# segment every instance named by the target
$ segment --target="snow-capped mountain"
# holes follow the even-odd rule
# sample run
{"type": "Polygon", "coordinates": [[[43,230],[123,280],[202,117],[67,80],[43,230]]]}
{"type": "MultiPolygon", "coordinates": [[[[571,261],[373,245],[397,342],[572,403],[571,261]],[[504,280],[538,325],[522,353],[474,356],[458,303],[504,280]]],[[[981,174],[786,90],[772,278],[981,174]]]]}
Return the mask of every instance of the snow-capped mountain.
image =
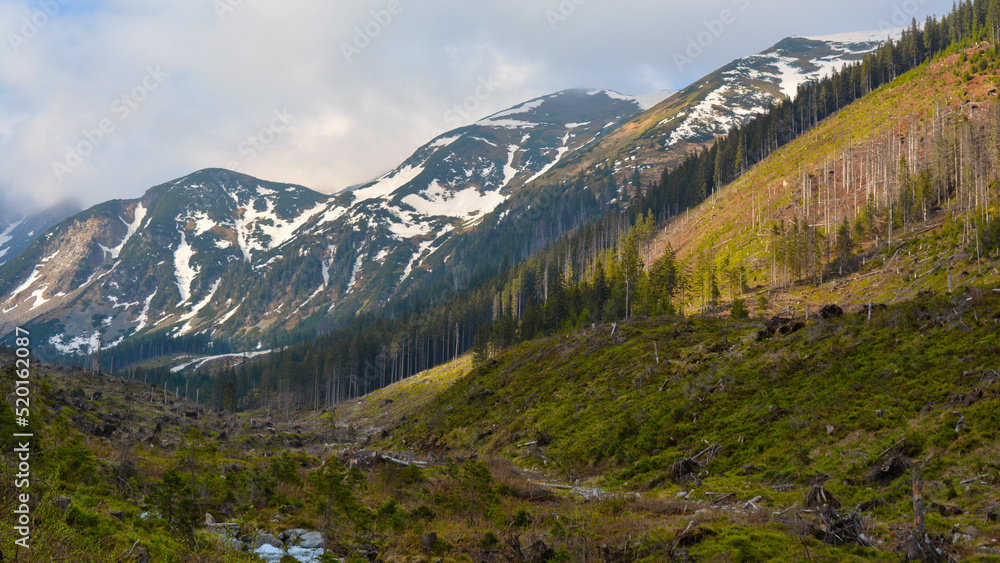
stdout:
{"type": "Polygon", "coordinates": [[[0,216],[0,266],[15,258],[28,247],[35,238],[65,219],[79,212],[80,208],[68,203],[53,206],[40,212],[28,215],[6,216],[0,216]]]}
{"type": "Polygon", "coordinates": [[[564,171],[570,176],[579,173],[582,168],[608,162],[614,163],[616,169],[628,169],[637,166],[646,171],[645,181],[655,180],[658,168],[675,165],[692,151],[711,143],[717,136],[726,134],[733,126],[743,124],[756,115],[764,112],[770,105],[795,95],[800,85],[820,78],[861,59],[889,38],[898,39],[903,29],[860,32],[814,37],[791,36],[761,52],[738,59],[707,75],[635,118],[612,133],[593,150],[590,158],[564,171]]]}
{"type": "Polygon", "coordinates": [[[640,98],[626,96],[607,90],[567,90],[529,101],[438,137],[419,149],[397,168],[380,178],[353,191],[357,201],[373,199],[407,224],[412,213],[429,217],[442,215],[473,221],[494,209],[505,200],[509,192],[538,178],[560,163],[566,156],[598,141],[619,125],[674,93],[666,91],[640,98]]]}
{"type": "Polygon", "coordinates": [[[0,268],[0,316],[7,324],[30,322],[48,345],[62,353],[77,353],[115,344],[135,335],[161,331],[173,337],[196,335],[231,338],[251,346],[280,329],[293,330],[380,307],[394,297],[406,295],[414,280],[428,275],[429,264],[441,264],[458,246],[452,239],[474,230],[480,220],[570,153],[591,144],[644,109],[646,102],[607,91],[569,90],[527,102],[432,140],[396,169],[368,184],[330,197],[297,185],[268,182],[221,169],[204,170],[150,189],[139,199],[110,201],[78,214],[44,234],[15,260],[0,268]]]}
{"type": "Polygon", "coordinates": [[[397,168],[367,184],[330,196],[299,186],[265,181],[221,169],[206,169],[150,189],[139,199],[109,201],[74,216],[47,231],[0,268],[0,336],[15,324],[30,323],[36,340],[61,353],[80,353],[150,334],[172,337],[228,338],[246,350],[306,336],[346,318],[419,299],[432,301],[474,278],[485,279],[514,260],[523,259],[569,229],[603,213],[629,196],[629,186],[611,177],[617,172],[654,174],[787,95],[803,83],[858,58],[879,45],[875,35],[853,34],[818,38],[790,37],[764,52],[737,60],[681,91],[635,98],[604,90],[569,90],[534,99],[432,139],[397,168]]]}
{"type": "Polygon", "coordinates": [[[816,37],[789,37],[762,52],[734,61],[683,90],[679,97],[690,97],[692,103],[659,122],[662,127],[663,147],[668,148],[680,143],[711,141],[715,136],[727,133],[731,127],[741,124],[783,98],[793,98],[801,84],[824,77],[848,63],[858,61],[890,37],[899,38],[901,30],[851,33],[816,37]]]}

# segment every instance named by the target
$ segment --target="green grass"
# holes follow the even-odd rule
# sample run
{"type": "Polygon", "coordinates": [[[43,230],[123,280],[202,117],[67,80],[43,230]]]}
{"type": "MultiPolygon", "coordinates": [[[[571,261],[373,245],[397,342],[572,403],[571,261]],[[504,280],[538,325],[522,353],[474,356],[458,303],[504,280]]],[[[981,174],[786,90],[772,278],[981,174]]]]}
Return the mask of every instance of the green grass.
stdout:
{"type": "MultiPolygon", "coordinates": [[[[947,533],[953,524],[981,525],[977,512],[997,502],[1000,379],[990,384],[991,370],[1000,369],[1000,348],[995,340],[1000,294],[973,290],[953,296],[928,296],[875,313],[870,324],[863,313],[827,321],[812,321],[798,333],[762,342],[753,341],[758,323],[706,319],[638,319],[619,325],[613,338],[610,325],[525,343],[452,384],[423,409],[411,414],[385,446],[447,451],[466,451],[509,457],[522,466],[609,489],[634,491],[657,498],[672,498],[679,490],[691,491],[689,498],[705,499],[704,492],[734,492],[743,502],[760,494],[766,507],[778,511],[802,503],[812,477],[820,473],[831,476],[825,486],[848,508],[883,497],[888,502],[875,510],[877,533],[890,542],[892,526],[905,526],[911,517],[908,473],[881,485],[864,479],[886,450],[897,451],[918,463],[931,457],[923,473],[930,501],[963,507],[966,516],[928,520],[928,530],[947,533]],[[697,484],[677,479],[671,472],[672,464],[717,445],[697,484]],[[982,474],[990,485],[952,491],[937,484],[967,478],[982,474]],[[545,434],[552,440],[545,446],[524,446],[545,434]],[[965,427],[956,433],[955,425],[965,415],[965,427]],[[660,354],[660,365],[654,361],[654,341],[660,354]]],[[[1000,532],[993,524],[985,534],[1000,532]]],[[[872,554],[855,553],[858,561],[872,554]]]]}

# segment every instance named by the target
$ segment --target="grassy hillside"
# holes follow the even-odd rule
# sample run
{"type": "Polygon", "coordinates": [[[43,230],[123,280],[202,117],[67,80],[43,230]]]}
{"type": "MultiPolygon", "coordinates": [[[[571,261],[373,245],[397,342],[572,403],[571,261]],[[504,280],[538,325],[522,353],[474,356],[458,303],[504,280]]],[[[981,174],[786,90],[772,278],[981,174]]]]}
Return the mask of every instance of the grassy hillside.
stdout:
{"type": "MultiPolygon", "coordinates": [[[[996,209],[996,189],[983,190],[980,198],[970,201],[952,186],[949,199],[929,205],[923,220],[890,229],[888,216],[898,194],[899,158],[908,158],[911,173],[937,166],[935,151],[944,152],[935,141],[956,153],[987,140],[947,139],[940,129],[959,130],[967,124],[993,132],[997,112],[998,62],[995,49],[986,44],[960,50],[918,67],[825,120],[812,131],[780,149],[695,208],[669,222],[659,233],[653,255],[660,255],[669,244],[694,270],[700,255],[708,257],[722,272],[724,265],[745,267],[750,293],[769,294],[774,305],[800,307],[833,301],[854,304],[908,300],[925,290],[946,291],[948,271],[952,273],[954,286],[968,284],[995,287],[1000,283],[996,256],[984,252],[978,256],[968,223],[986,207],[996,209]],[[790,227],[794,221],[816,227],[825,240],[822,252],[824,263],[836,241],[836,231],[846,218],[852,227],[864,214],[870,198],[878,216],[877,236],[856,236],[855,265],[842,275],[831,266],[820,283],[793,283],[774,272],[775,226],[790,227]]],[[[963,183],[972,184],[972,164],[962,163],[960,172],[949,172],[963,183]]],[[[994,183],[995,157],[984,174],[977,181],[994,183]]],[[[955,180],[934,177],[934,182],[955,180]]]]}
{"type": "MultiPolygon", "coordinates": [[[[35,367],[33,482],[34,551],[19,551],[21,560],[164,561],[252,561],[248,554],[226,550],[219,536],[200,523],[205,512],[237,525],[240,538],[298,528],[322,531],[330,555],[361,561],[503,561],[522,553],[525,561],[754,561],[804,559],[824,561],[895,561],[912,519],[911,467],[921,467],[927,530],[944,551],[967,560],[999,560],[1000,449],[1000,349],[994,339],[1000,319],[1000,292],[970,289],[897,305],[826,320],[812,318],[792,333],[758,340],[764,320],[641,318],[568,334],[524,343],[477,369],[468,356],[329,411],[215,414],[140,383],[44,366],[35,367]],[[372,451],[421,460],[434,455],[434,465],[419,468],[371,458],[372,451]],[[161,490],[179,477],[175,517],[165,517],[161,490]],[[54,504],[59,495],[73,499],[65,514],[54,504]],[[424,547],[424,533],[438,534],[424,547]]],[[[0,552],[13,556],[13,537],[6,519],[0,552]]],[[[12,483],[13,458],[5,446],[4,481],[12,483]]],[[[0,417],[4,438],[14,430],[7,408],[0,417]]],[[[3,495],[3,513],[12,514],[13,495],[3,495]]],[[[12,373],[5,369],[4,396],[10,396],[12,373]]]]}
{"type": "MultiPolygon", "coordinates": [[[[645,501],[683,498],[699,502],[691,509],[709,511],[694,518],[708,533],[689,553],[710,560],[769,560],[814,554],[827,521],[807,495],[820,484],[839,514],[858,514],[875,549],[843,548],[819,550],[821,560],[892,560],[912,519],[911,467],[922,467],[928,531],[946,538],[950,549],[962,557],[1000,553],[1000,527],[995,523],[1000,492],[1000,417],[1000,350],[994,338],[1000,319],[1000,292],[969,290],[950,295],[922,295],[920,301],[875,310],[870,321],[866,310],[827,320],[813,318],[793,334],[757,341],[762,321],[637,319],[618,325],[612,337],[610,325],[526,343],[460,378],[431,401],[381,424],[390,434],[382,447],[439,452],[469,452],[512,459],[522,468],[547,472],[566,482],[640,494],[645,501]],[[752,555],[733,557],[747,534],[754,536],[752,555]],[[970,538],[952,536],[972,526],[970,538]]],[[[409,394],[408,388],[389,388],[357,405],[358,412],[409,394]]],[[[668,524],[660,533],[674,533],[668,524]]]]}

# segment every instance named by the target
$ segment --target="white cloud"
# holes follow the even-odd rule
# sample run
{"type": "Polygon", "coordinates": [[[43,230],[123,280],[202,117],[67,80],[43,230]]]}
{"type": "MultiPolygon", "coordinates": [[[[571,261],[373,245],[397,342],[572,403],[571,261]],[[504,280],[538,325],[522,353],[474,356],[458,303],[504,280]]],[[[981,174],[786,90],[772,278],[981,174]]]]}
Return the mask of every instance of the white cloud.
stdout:
{"type": "MultiPolygon", "coordinates": [[[[238,161],[246,173],[332,191],[376,177],[402,160],[434,134],[477,119],[536,96],[569,87],[610,88],[630,95],[683,85],[735,58],[767,47],[785,36],[878,28],[878,22],[893,17],[894,2],[853,0],[837,5],[768,0],[713,0],[697,3],[655,0],[521,0],[478,2],[397,0],[401,9],[387,19],[390,0],[354,0],[269,2],[228,0],[163,3],[151,0],[69,1],[15,49],[8,40],[41,10],[38,0],[6,0],[0,4],[0,30],[5,40],[0,58],[0,189],[9,201],[49,203],[68,193],[90,204],[114,197],[135,197],[151,186],[199,169],[238,161]],[[738,4],[748,6],[685,75],[677,76],[670,54],[685,47],[685,38],[702,30],[705,22],[738,4]],[[296,118],[250,159],[238,149],[249,137],[268,127],[273,112],[287,108],[296,118]],[[114,126],[78,165],[58,178],[52,162],[66,164],[67,149],[94,140],[103,119],[114,126]],[[150,67],[170,74],[154,89],[147,88],[150,67]],[[355,45],[360,32],[368,42],[347,60],[342,46],[355,45]],[[238,4],[220,18],[215,7],[226,2],[238,4]],[[550,14],[568,11],[574,9],[554,26],[550,14]],[[467,115],[456,115],[455,107],[472,107],[467,115]]],[[[919,0],[918,19],[951,9],[946,0],[919,0]]]]}

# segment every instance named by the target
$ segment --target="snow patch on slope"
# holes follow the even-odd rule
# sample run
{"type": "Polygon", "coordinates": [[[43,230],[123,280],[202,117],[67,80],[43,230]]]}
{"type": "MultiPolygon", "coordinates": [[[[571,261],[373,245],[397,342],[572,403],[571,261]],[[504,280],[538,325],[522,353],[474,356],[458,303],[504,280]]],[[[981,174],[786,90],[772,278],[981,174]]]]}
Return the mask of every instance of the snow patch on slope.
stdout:
{"type": "Polygon", "coordinates": [[[538,172],[527,180],[524,184],[527,184],[542,176],[550,170],[570,151],[570,147],[568,145],[570,135],[568,131],[562,140],[562,145],[557,150],[555,158],[538,172]]]}
{"type": "Polygon", "coordinates": [[[44,292],[49,288],[48,284],[35,291],[28,297],[35,297],[35,303],[31,306],[29,310],[33,310],[37,308],[50,300],[45,298],[44,297],[44,292]]]}
{"type": "Polygon", "coordinates": [[[133,221],[130,223],[118,217],[127,227],[127,233],[124,238],[118,246],[113,248],[109,248],[99,244],[98,245],[105,254],[110,254],[112,260],[117,260],[121,251],[125,245],[132,237],[139,228],[147,213],[146,208],[140,203],[135,208],[133,221]]]}
{"type": "Polygon", "coordinates": [[[183,335],[189,333],[194,327],[189,321],[195,317],[213,298],[221,282],[221,278],[212,285],[212,286],[207,296],[200,302],[192,307],[189,313],[182,316],[177,321],[186,323],[177,335],[183,335]]]}
{"type": "Polygon", "coordinates": [[[34,268],[32,274],[28,277],[26,281],[12,291],[9,298],[4,302],[7,303],[12,300],[25,290],[29,288],[34,282],[38,280],[40,276],[41,264],[37,264],[34,268]]]}
{"type": "Polygon", "coordinates": [[[353,192],[358,203],[368,199],[383,198],[416,178],[424,170],[422,166],[416,166],[408,165],[377,179],[372,185],[353,192]]]}
{"type": "Polygon", "coordinates": [[[156,292],[155,291],[144,301],[144,306],[138,318],[137,317],[138,324],[135,329],[135,332],[139,332],[147,325],[149,320],[148,315],[150,307],[151,302],[154,297],[156,292]]]}
{"type": "Polygon", "coordinates": [[[417,250],[411,258],[404,270],[403,274],[400,280],[400,283],[404,281],[411,273],[414,265],[418,259],[420,259],[424,252],[433,245],[435,239],[431,239],[420,243],[417,250]]]}
{"type": "Polygon", "coordinates": [[[358,274],[361,270],[364,258],[364,254],[359,254],[353,267],[353,268],[346,292],[350,292],[356,284],[358,274]]]}
{"type": "Polygon", "coordinates": [[[406,196],[402,201],[415,209],[418,213],[428,216],[447,216],[467,219],[480,216],[490,212],[506,200],[504,196],[500,194],[500,190],[481,192],[476,187],[470,187],[453,193],[444,187],[435,179],[428,188],[420,193],[406,196]]]}
{"type": "Polygon", "coordinates": [[[538,123],[529,122],[520,120],[508,119],[495,119],[487,118],[476,123],[475,125],[497,127],[511,129],[531,128],[538,127],[538,123]]]}
{"type": "Polygon", "coordinates": [[[428,146],[430,149],[446,147],[450,145],[459,139],[463,135],[459,134],[454,136],[448,137],[443,137],[435,141],[428,146]]]}
{"type": "Polygon", "coordinates": [[[274,202],[270,199],[266,200],[266,207],[262,212],[255,209],[256,200],[250,199],[248,204],[242,209],[243,213],[236,223],[237,239],[246,260],[250,262],[253,250],[266,251],[282,245],[293,237],[296,232],[318,214],[327,210],[327,202],[322,202],[312,208],[305,211],[295,218],[289,221],[279,218],[275,212],[274,202]]]}
{"type": "Polygon", "coordinates": [[[191,286],[201,269],[191,266],[191,259],[195,253],[193,248],[186,242],[186,235],[184,231],[181,231],[181,241],[174,253],[174,259],[176,284],[182,300],[177,305],[181,305],[187,302],[191,296],[191,286]]]}
{"type": "Polygon", "coordinates": [[[508,154],[508,158],[503,170],[504,178],[501,184],[501,188],[505,187],[516,177],[518,170],[513,165],[514,158],[521,147],[512,144],[508,146],[509,153],[508,154]]]}
{"type": "Polygon", "coordinates": [[[64,334],[58,334],[51,337],[48,342],[63,354],[74,354],[78,353],[85,347],[90,351],[96,350],[100,343],[100,338],[99,334],[96,330],[89,335],[85,336],[83,335],[75,337],[67,342],[64,334]]]}
{"type": "Polygon", "coordinates": [[[545,98],[541,98],[539,99],[530,101],[506,110],[494,114],[486,118],[492,120],[494,119],[516,115],[524,114],[539,107],[545,102],[545,98]]]}

